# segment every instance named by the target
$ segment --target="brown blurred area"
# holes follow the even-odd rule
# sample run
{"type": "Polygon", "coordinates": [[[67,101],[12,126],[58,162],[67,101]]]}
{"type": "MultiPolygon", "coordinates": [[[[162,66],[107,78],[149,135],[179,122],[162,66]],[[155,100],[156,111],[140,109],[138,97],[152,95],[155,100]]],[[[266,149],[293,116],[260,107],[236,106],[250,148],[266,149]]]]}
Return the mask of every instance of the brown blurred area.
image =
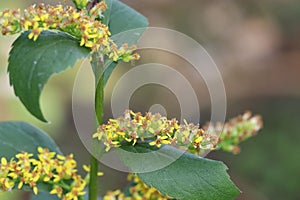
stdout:
{"type": "MultiPolygon", "coordinates": [[[[122,1],[146,16],[150,22],[149,26],[166,28],[182,32],[200,43],[207,51],[216,63],[222,75],[226,91],[227,101],[227,118],[232,117],[249,109],[263,117],[265,126],[259,135],[242,145],[242,151],[239,155],[233,156],[226,153],[212,153],[209,157],[224,161],[228,166],[232,178],[243,192],[238,199],[255,200],[265,200],[300,199],[299,191],[300,187],[299,157],[300,127],[299,129],[300,94],[300,0],[264,0],[236,1],[213,0],[208,1],[198,0],[188,0],[184,1],[174,0],[126,0],[122,1]]],[[[74,152],[80,164],[88,163],[88,154],[77,136],[72,117],[72,88],[78,66],[66,72],[51,79],[44,90],[42,98],[42,108],[52,125],[46,125],[39,122],[28,114],[17,98],[15,98],[6,73],[9,48],[14,38],[0,37],[0,120],[20,120],[29,121],[49,132],[66,153],[74,152]]],[[[198,99],[201,99],[201,124],[210,119],[210,98],[204,83],[201,77],[194,76],[188,63],[164,52],[146,51],[141,51],[142,59],[137,64],[152,62],[159,62],[175,68],[185,75],[194,86],[198,99]]],[[[151,88],[143,87],[137,92],[131,102],[131,106],[137,110],[146,111],[152,103],[168,104],[167,111],[176,117],[178,102],[169,100],[173,96],[167,90],[155,87],[151,88]],[[153,94],[150,99],[148,93],[153,94]]],[[[101,166],[106,174],[100,181],[103,185],[102,193],[107,189],[115,189],[126,185],[126,174],[101,166]]],[[[54,4],[60,1],[19,1],[12,2],[0,2],[0,9],[18,7],[24,8],[32,3],[43,2],[54,4]]],[[[111,89],[120,76],[130,69],[132,65],[124,65],[124,68],[118,66],[108,85],[107,96],[111,95],[111,89]]],[[[106,98],[106,118],[112,117],[109,106],[109,98],[106,98]]]]}
{"type": "Polygon", "coordinates": [[[151,26],[168,28],[182,32],[193,38],[206,48],[216,62],[223,75],[223,77],[227,91],[227,98],[233,99],[252,96],[281,95],[286,95],[299,96],[299,73],[300,42],[299,35],[300,29],[299,25],[300,13],[300,4],[296,1],[209,1],[190,0],[184,2],[175,0],[169,1],[159,1],[155,0],[151,1],[127,0],[126,3],[138,10],[148,17],[151,26]]]}

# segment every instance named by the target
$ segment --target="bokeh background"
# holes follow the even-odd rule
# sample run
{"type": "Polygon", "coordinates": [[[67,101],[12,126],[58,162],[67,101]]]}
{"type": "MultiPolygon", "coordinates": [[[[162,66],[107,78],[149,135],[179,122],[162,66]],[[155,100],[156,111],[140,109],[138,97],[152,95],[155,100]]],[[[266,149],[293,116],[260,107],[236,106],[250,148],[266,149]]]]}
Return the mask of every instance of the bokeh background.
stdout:
{"type": "MultiPolygon", "coordinates": [[[[242,144],[242,150],[240,154],[236,155],[220,152],[212,152],[208,157],[224,161],[228,166],[231,177],[243,192],[237,199],[250,200],[280,200],[284,199],[295,200],[300,199],[300,150],[299,146],[300,138],[300,40],[300,0],[271,0],[231,1],[213,0],[209,1],[195,0],[182,1],[178,0],[125,0],[124,2],[140,12],[148,18],[151,26],[168,28],[184,33],[199,42],[210,54],[218,66],[224,81],[227,97],[227,119],[248,110],[261,115],[264,120],[264,128],[257,136],[242,144]]],[[[15,37],[0,37],[0,120],[22,120],[32,123],[46,131],[52,136],[65,153],[74,153],[80,165],[88,162],[88,153],[77,135],[72,116],[72,88],[80,63],[62,74],[53,77],[44,89],[41,100],[42,108],[50,124],[41,123],[30,115],[15,96],[12,89],[9,85],[9,79],[7,73],[7,63],[10,47],[15,37]]],[[[167,53],[148,50],[140,51],[143,58],[134,65],[130,64],[118,66],[108,84],[106,91],[106,106],[105,119],[111,117],[110,104],[110,95],[115,83],[127,71],[136,65],[151,62],[158,62],[175,68],[185,75],[192,85],[197,94],[201,111],[201,125],[210,119],[210,98],[204,83],[201,78],[193,76],[192,67],[181,59],[167,53]]],[[[155,86],[145,86],[138,89],[131,98],[130,105],[132,109],[146,112],[152,104],[162,104],[170,117],[179,115],[178,103],[175,96],[166,88],[155,86]]],[[[101,165],[105,175],[100,181],[102,185],[102,194],[105,190],[118,188],[126,186],[126,174],[101,165]]],[[[24,8],[33,3],[43,2],[27,0],[0,1],[0,9],[17,7],[24,8]]],[[[28,197],[22,193],[9,192],[0,196],[0,199],[25,199],[28,197]]],[[[82,107],[86,101],[86,97],[83,93],[82,107]]],[[[54,4],[60,1],[42,1],[54,4]]],[[[62,3],[71,4],[70,0],[62,3]]]]}

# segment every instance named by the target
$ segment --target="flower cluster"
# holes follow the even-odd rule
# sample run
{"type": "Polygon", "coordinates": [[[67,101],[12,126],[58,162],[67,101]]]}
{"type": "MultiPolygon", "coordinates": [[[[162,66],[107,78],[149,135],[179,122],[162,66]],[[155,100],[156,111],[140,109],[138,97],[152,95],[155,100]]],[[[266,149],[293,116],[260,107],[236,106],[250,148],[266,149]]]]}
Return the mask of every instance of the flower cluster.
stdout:
{"type": "Polygon", "coordinates": [[[141,200],[145,199],[150,200],[164,200],[173,199],[173,198],[166,196],[162,195],[158,190],[153,187],[148,187],[138,176],[133,174],[129,174],[128,176],[128,180],[132,182],[132,186],[129,187],[129,193],[127,196],[119,190],[112,191],[108,191],[104,197],[103,200],[141,200]]]}
{"type": "Polygon", "coordinates": [[[252,114],[249,110],[242,115],[236,116],[238,117],[233,118],[226,123],[225,124],[219,123],[214,126],[212,124],[208,124],[204,129],[210,132],[215,132],[218,136],[219,134],[219,140],[216,149],[221,149],[225,151],[231,152],[235,154],[240,152],[240,147],[237,145],[243,141],[257,134],[258,131],[262,128],[263,124],[261,117],[261,116],[258,115],[252,116],[252,114]]]}
{"type": "Polygon", "coordinates": [[[238,152],[238,144],[243,141],[256,134],[262,127],[262,121],[260,116],[251,117],[251,113],[247,112],[243,115],[230,120],[227,124],[219,123],[215,126],[213,124],[209,124],[199,129],[199,125],[189,124],[184,120],[184,124],[179,125],[176,119],[169,120],[159,114],[154,114],[148,113],[144,116],[139,113],[135,113],[132,111],[126,110],[124,116],[117,119],[110,119],[107,124],[100,125],[93,137],[103,142],[106,147],[106,151],[109,151],[113,147],[118,147],[126,143],[130,143],[134,146],[138,141],[147,142],[152,146],[156,146],[159,148],[164,144],[176,146],[197,155],[202,155],[207,150],[216,150],[220,149],[236,153],[238,152]]]}
{"type": "Polygon", "coordinates": [[[89,180],[88,181],[89,174],[84,178],[77,174],[76,162],[73,158],[73,155],[63,156],[50,151],[46,148],[38,147],[38,154],[35,158],[33,154],[26,152],[22,152],[18,154],[13,158],[8,161],[5,157],[1,157],[0,174],[0,191],[9,191],[14,188],[22,189],[25,186],[29,186],[33,190],[34,194],[38,194],[38,185],[45,184],[52,188],[49,194],[56,194],[60,198],[64,200],[73,200],[82,199],[85,192],[84,190],[89,180]]]}
{"type": "Polygon", "coordinates": [[[93,136],[104,143],[107,152],[112,147],[118,147],[127,142],[135,145],[138,141],[149,142],[149,145],[160,147],[164,144],[176,145],[183,148],[192,150],[199,153],[201,150],[214,149],[216,146],[218,140],[216,135],[205,131],[199,128],[199,125],[189,124],[185,121],[185,124],[179,125],[176,119],[169,120],[165,117],[163,117],[159,114],[154,114],[148,113],[144,116],[139,113],[135,113],[132,111],[126,110],[124,116],[117,119],[110,119],[108,123],[101,125],[93,136]]]}
{"type": "MultiPolygon", "coordinates": [[[[126,110],[124,116],[117,119],[110,119],[108,123],[100,126],[97,133],[94,134],[93,137],[103,141],[106,146],[107,151],[112,147],[117,147],[125,143],[132,143],[133,146],[140,141],[147,142],[151,145],[155,145],[159,148],[163,144],[177,145],[182,148],[183,147],[190,152],[201,156],[201,150],[211,149],[216,150],[222,149],[223,150],[235,153],[239,152],[238,144],[243,141],[256,134],[262,127],[262,121],[260,115],[253,116],[249,111],[230,120],[226,124],[218,123],[215,125],[209,123],[202,129],[195,125],[189,124],[185,121],[184,125],[179,125],[176,119],[168,120],[158,114],[152,115],[150,112],[143,116],[139,113],[135,113],[129,110],[126,110]]],[[[128,192],[124,193],[120,190],[108,191],[104,197],[104,200],[140,200],[144,199],[151,200],[169,200],[174,198],[162,195],[158,190],[152,187],[148,187],[137,175],[129,174],[128,179],[133,184],[128,188],[128,192]]]]}
{"type": "Polygon", "coordinates": [[[2,35],[11,35],[19,33],[23,31],[30,31],[29,39],[37,40],[42,31],[49,30],[57,30],[65,32],[69,34],[80,41],[80,46],[84,46],[92,49],[92,52],[98,51],[106,55],[114,61],[122,60],[126,62],[139,59],[139,55],[132,52],[137,48],[135,46],[129,47],[125,44],[119,48],[110,37],[109,28],[99,20],[103,18],[102,13],[107,7],[103,0],[88,11],[85,7],[79,11],[75,8],[70,6],[64,7],[61,5],[54,6],[41,4],[31,6],[24,10],[23,15],[20,10],[13,10],[7,9],[1,12],[0,13],[0,31],[2,35]]]}

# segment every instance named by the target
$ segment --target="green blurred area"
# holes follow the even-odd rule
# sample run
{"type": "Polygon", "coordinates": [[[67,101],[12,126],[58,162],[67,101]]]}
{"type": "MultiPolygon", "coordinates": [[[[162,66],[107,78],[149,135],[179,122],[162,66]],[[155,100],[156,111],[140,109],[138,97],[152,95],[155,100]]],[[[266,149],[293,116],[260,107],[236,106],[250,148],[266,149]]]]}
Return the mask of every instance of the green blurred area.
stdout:
{"type": "MultiPolygon", "coordinates": [[[[300,89],[300,41],[299,37],[300,3],[296,0],[281,1],[277,0],[257,1],[214,1],[190,0],[183,2],[178,0],[152,1],[129,0],[124,1],[148,17],[151,26],[159,26],[180,31],[199,41],[206,48],[218,65],[223,76],[226,89],[228,104],[228,112],[227,119],[250,109],[256,114],[261,114],[264,121],[264,128],[257,136],[242,144],[242,150],[240,154],[236,155],[220,152],[212,152],[209,157],[223,161],[228,165],[230,176],[244,193],[237,199],[256,200],[295,200],[300,199],[300,150],[299,146],[300,138],[300,89]]],[[[52,78],[45,88],[41,98],[42,109],[51,124],[41,123],[29,114],[13,93],[6,70],[10,47],[15,37],[4,37],[0,36],[0,120],[22,120],[32,123],[46,131],[55,139],[64,153],[74,153],[79,165],[88,163],[89,155],[86,149],[82,144],[77,134],[72,117],[72,88],[75,77],[81,63],[61,74],[52,78]]],[[[137,110],[144,111],[148,110],[150,105],[158,103],[164,105],[169,115],[175,116],[179,113],[178,102],[173,95],[164,88],[146,86],[139,88],[131,102],[131,106],[137,110]]],[[[126,174],[101,165],[101,169],[105,172],[105,176],[100,178],[101,192],[126,186],[126,174]]],[[[124,66],[118,66],[108,85],[106,100],[106,119],[111,116],[109,100],[115,83],[132,66],[129,64],[124,66]]],[[[192,77],[188,80],[200,87],[198,97],[203,105],[201,123],[209,119],[209,110],[210,106],[208,93],[201,93],[203,89],[192,77]]],[[[41,1],[0,1],[0,9],[20,7],[24,8],[32,3],[41,1]]],[[[163,54],[163,59],[168,60],[168,64],[182,69],[185,74],[192,74],[184,62],[175,63],[171,56],[163,54]]],[[[25,198],[22,193],[9,192],[0,195],[0,200],[21,199],[25,198]]],[[[161,61],[155,56],[146,56],[141,62],[161,61]]],[[[55,5],[58,1],[45,1],[55,5]]],[[[86,102],[85,95],[82,102],[86,102]]]]}
{"type": "Polygon", "coordinates": [[[239,106],[229,105],[230,113],[233,116],[240,111],[242,107],[246,107],[262,115],[264,120],[264,128],[257,136],[245,142],[241,145],[242,150],[240,154],[236,155],[232,155],[222,152],[213,152],[210,157],[224,161],[227,165],[234,181],[238,184],[243,192],[239,199],[253,199],[257,200],[272,199],[278,200],[283,199],[289,199],[293,200],[300,199],[299,189],[300,165],[299,157],[300,153],[299,143],[300,139],[299,115],[300,111],[300,98],[284,98],[265,99],[257,99],[242,101],[238,101],[239,106]]]}

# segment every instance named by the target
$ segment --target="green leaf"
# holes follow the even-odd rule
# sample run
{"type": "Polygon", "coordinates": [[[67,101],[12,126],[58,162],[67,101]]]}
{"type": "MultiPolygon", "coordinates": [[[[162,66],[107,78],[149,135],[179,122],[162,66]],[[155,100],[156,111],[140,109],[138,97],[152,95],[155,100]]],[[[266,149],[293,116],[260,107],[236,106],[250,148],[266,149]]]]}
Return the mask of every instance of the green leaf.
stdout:
{"type": "Polygon", "coordinates": [[[148,21],[146,17],[145,17],[141,14],[130,7],[123,3],[118,0],[110,0],[112,1],[112,5],[110,15],[109,22],[109,26],[111,34],[113,35],[129,30],[137,28],[144,28],[148,26],[148,21]]]}
{"type": "Polygon", "coordinates": [[[0,122],[0,157],[5,157],[9,159],[13,157],[17,154],[23,151],[29,152],[37,155],[37,147],[47,148],[52,151],[61,154],[60,150],[52,139],[46,133],[39,129],[31,125],[24,122],[0,122]]]}
{"type": "Polygon", "coordinates": [[[72,37],[64,33],[60,32],[43,31],[37,40],[35,41],[28,39],[29,32],[23,32],[14,43],[10,53],[8,70],[10,77],[10,83],[14,88],[15,93],[20,99],[30,113],[40,120],[46,122],[41,110],[39,102],[40,95],[45,84],[52,75],[56,73],[59,73],[74,65],[77,60],[88,56],[90,51],[90,50],[84,47],[80,47],[78,41],[72,37]]]}
{"type": "MultiPolygon", "coordinates": [[[[148,21],[146,17],[136,11],[125,4],[117,0],[111,0],[111,6],[110,15],[108,18],[109,24],[109,28],[112,35],[112,38],[115,42],[119,46],[125,43],[132,45],[136,44],[138,40],[141,36],[145,29],[148,25],[148,21]]],[[[105,62],[104,83],[106,84],[111,74],[117,65],[117,63],[107,59],[104,59],[107,61],[105,62]]]]}
{"type": "Polygon", "coordinates": [[[56,196],[58,195],[52,195],[48,193],[44,192],[40,192],[36,195],[33,194],[31,200],[58,200],[60,199],[56,196]]]}
{"type": "Polygon", "coordinates": [[[107,6],[107,8],[103,13],[104,19],[103,17],[102,23],[106,25],[110,24],[109,23],[111,10],[112,4],[112,0],[105,0],[105,2],[107,6]]]}
{"type": "MultiPolygon", "coordinates": [[[[55,152],[62,155],[59,149],[53,140],[46,133],[39,129],[27,123],[23,122],[0,122],[0,157],[5,157],[9,160],[17,154],[23,151],[31,153],[35,155],[38,153],[37,148],[40,147],[47,148],[51,151],[55,152]]],[[[40,191],[51,191],[51,185],[43,183],[38,183],[37,186],[40,191]]],[[[30,187],[28,185],[24,185],[22,190],[31,191],[30,187]]]]}
{"type": "Polygon", "coordinates": [[[139,145],[134,146],[124,146],[121,148],[127,151],[118,150],[117,151],[122,161],[134,172],[140,172],[143,170],[147,172],[143,173],[138,173],[138,175],[147,185],[152,186],[159,190],[163,194],[182,200],[228,200],[233,199],[240,193],[236,186],[231,182],[230,178],[226,172],[227,168],[222,162],[202,158],[175,148],[170,146],[165,146],[158,151],[152,151],[147,146],[139,145]],[[158,162],[162,163],[165,167],[157,169],[159,166],[158,162]],[[132,156],[132,154],[125,151],[133,152],[137,154],[137,156],[132,156]],[[156,170],[151,172],[151,168],[156,170]]]}
{"type": "MultiPolygon", "coordinates": [[[[40,192],[36,195],[33,194],[31,198],[31,200],[60,200],[60,198],[56,197],[58,196],[54,194],[54,195],[44,192],[40,192]]],[[[88,195],[87,193],[83,196],[83,200],[86,199],[88,199],[88,195]]]]}

